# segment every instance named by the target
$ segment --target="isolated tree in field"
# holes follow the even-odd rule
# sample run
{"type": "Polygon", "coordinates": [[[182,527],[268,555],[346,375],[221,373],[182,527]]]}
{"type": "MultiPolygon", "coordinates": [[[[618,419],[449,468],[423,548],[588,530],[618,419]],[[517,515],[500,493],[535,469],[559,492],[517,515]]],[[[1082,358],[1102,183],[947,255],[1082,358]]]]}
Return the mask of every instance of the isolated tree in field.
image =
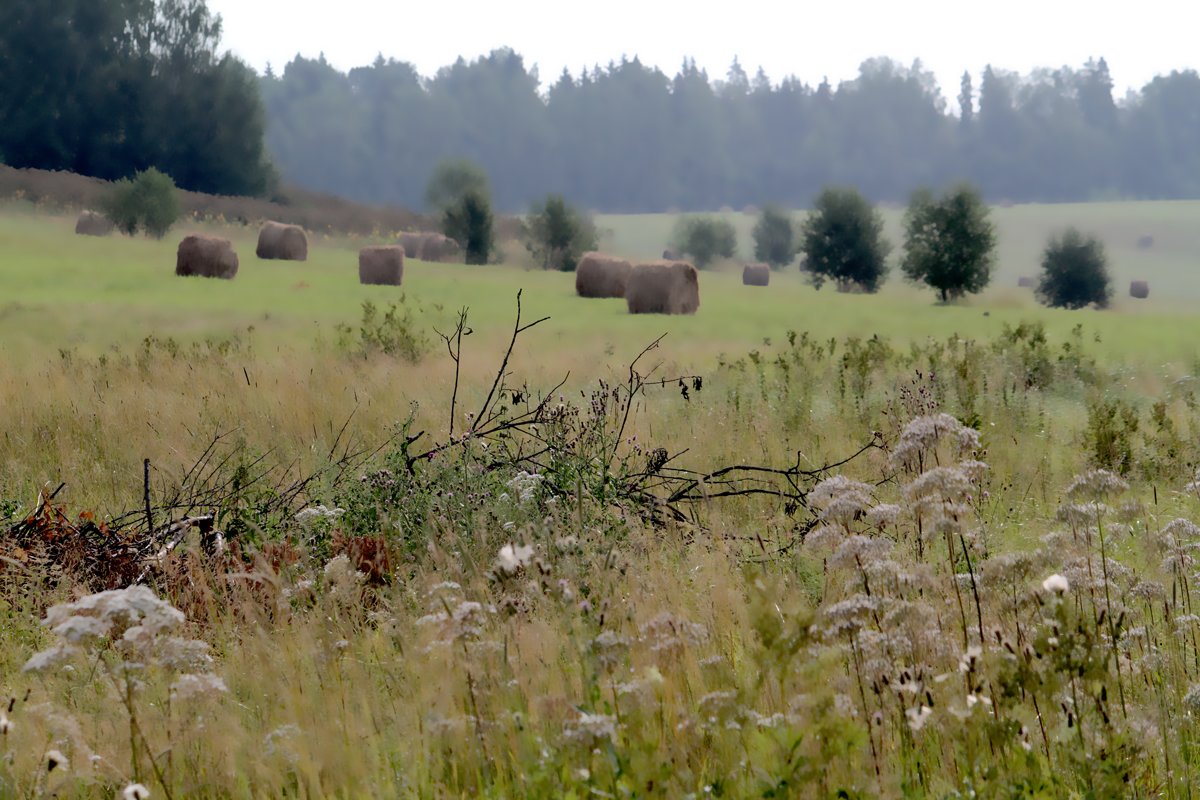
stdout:
{"type": "Polygon", "coordinates": [[[105,214],[117,228],[130,235],[136,234],[140,230],[157,239],[162,239],[180,216],[180,205],[176,185],[171,177],[152,167],[139,173],[132,179],[124,179],[115,183],[100,203],[105,214]]]}
{"type": "Polygon", "coordinates": [[[458,203],[469,193],[474,193],[490,202],[491,195],[489,181],[486,173],[482,167],[466,159],[444,160],[438,164],[427,185],[425,199],[428,208],[436,213],[442,213],[458,203]]]}
{"type": "Polygon", "coordinates": [[[732,223],[720,218],[704,216],[683,217],[676,224],[671,240],[671,249],[690,255],[698,268],[704,268],[718,258],[732,258],[736,251],[736,231],[732,223]]]}
{"type": "Polygon", "coordinates": [[[826,279],[834,281],[841,292],[856,287],[867,292],[876,292],[888,271],[886,260],[892,246],[883,238],[883,220],[881,214],[854,188],[825,188],[818,197],[812,210],[801,225],[800,250],[803,255],[802,269],[808,273],[815,286],[819,288],[826,279]]]}
{"type": "Polygon", "coordinates": [[[554,268],[564,271],[574,271],[582,254],[597,248],[597,234],[595,224],[588,216],[569,204],[559,195],[550,195],[543,201],[533,205],[526,220],[525,237],[526,248],[544,269],[554,268]]]}
{"type": "Polygon", "coordinates": [[[1109,304],[1113,292],[1107,266],[1107,259],[1103,244],[1094,236],[1084,236],[1074,228],[1069,228],[1061,234],[1051,237],[1045,249],[1042,260],[1042,271],[1035,293],[1040,302],[1047,306],[1077,309],[1093,304],[1102,308],[1109,304]]]}
{"type": "Polygon", "coordinates": [[[444,210],[442,221],[444,234],[458,242],[465,252],[465,263],[477,265],[486,264],[494,248],[494,219],[489,198],[476,190],[469,190],[456,202],[444,210]]]}
{"type": "Polygon", "coordinates": [[[989,216],[989,210],[976,190],[968,185],[960,185],[937,197],[925,189],[914,194],[905,216],[905,255],[901,268],[908,279],[935,288],[942,303],[969,293],[978,293],[989,284],[994,261],[995,230],[989,216]]]}
{"type": "Polygon", "coordinates": [[[795,231],[790,215],[778,206],[767,205],[761,211],[753,231],[755,260],[768,264],[775,269],[785,267],[794,260],[796,253],[795,231]]]}

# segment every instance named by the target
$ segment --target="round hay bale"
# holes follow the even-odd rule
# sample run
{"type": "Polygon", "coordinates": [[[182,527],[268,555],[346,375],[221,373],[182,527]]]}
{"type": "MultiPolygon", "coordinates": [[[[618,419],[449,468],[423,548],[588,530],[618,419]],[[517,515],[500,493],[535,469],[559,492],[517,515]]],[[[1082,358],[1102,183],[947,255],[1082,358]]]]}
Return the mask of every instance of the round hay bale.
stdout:
{"type": "Polygon", "coordinates": [[[258,258],[268,260],[306,261],[308,249],[307,237],[305,231],[297,226],[268,221],[263,226],[260,231],[256,252],[258,258]]]}
{"type": "Polygon", "coordinates": [[[1131,282],[1129,292],[1131,297],[1138,299],[1146,299],[1149,295],[1149,287],[1148,282],[1139,280],[1131,282]]]}
{"type": "Polygon", "coordinates": [[[362,248],[359,253],[359,275],[360,283],[366,285],[383,285],[398,286],[402,284],[405,252],[402,246],[395,245],[391,246],[375,246],[362,248]]]}
{"type": "Polygon", "coordinates": [[[116,226],[108,218],[97,212],[86,210],[79,215],[75,228],[75,234],[82,235],[103,237],[110,235],[116,226]]]}
{"type": "Polygon", "coordinates": [[[195,276],[226,279],[232,279],[236,276],[239,266],[238,257],[229,240],[211,236],[195,234],[185,237],[180,243],[177,253],[176,276],[195,276]]]}
{"type": "Polygon", "coordinates": [[[665,249],[662,255],[662,259],[666,261],[678,261],[683,260],[682,254],[672,249],[665,249]]]}
{"type": "Polygon", "coordinates": [[[588,252],[581,257],[576,268],[575,277],[576,292],[580,297],[591,298],[625,298],[626,287],[632,267],[628,261],[612,256],[596,252],[588,252]]]}
{"type": "Polygon", "coordinates": [[[1137,241],[1137,245],[1138,249],[1149,249],[1153,247],[1155,243],[1154,236],[1146,234],[1139,237],[1137,241]]]}
{"type": "Polygon", "coordinates": [[[745,264],[743,271],[743,284],[749,286],[758,286],[765,287],[769,285],[771,272],[769,265],[761,263],[745,264]]]}
{"type": "Polygon", "coordinates": [[[637,264],[630,272],[625,294],[629,313],[693,314],[698,310],[700,303],[697,269],[691,264],[683,261],[661,261],[637,264]]]}
{"type": "Polygon", "coordinates": [[[1024,276],[1020,276],[1018,280],[1017,284],[1019,288],[1033,288],[1035,283],[1033,277],[1024,276]]]}
{"type": "Polygon", "coordinates": [[[458,242],[440,233],[426,233],[424,236],[422,261],[454,263],[461,260],[462,250],[458,242]]]}
{"type": "Polygon", "coordinates": [[[411,259],[424,260],[423,254],[424,234],[420,233],[405,232],[398,235],[399,244],[403,247],[406,257],[411,259]]]}
{"type": "Polygon", "coordinates": [[[439,233],[433,232],[406,232],[399,235],[399,242],[404,249],[407,258],[431,262],[447,262],[452,263],[461,260],[461,247],[456,241],[439,233]]]}

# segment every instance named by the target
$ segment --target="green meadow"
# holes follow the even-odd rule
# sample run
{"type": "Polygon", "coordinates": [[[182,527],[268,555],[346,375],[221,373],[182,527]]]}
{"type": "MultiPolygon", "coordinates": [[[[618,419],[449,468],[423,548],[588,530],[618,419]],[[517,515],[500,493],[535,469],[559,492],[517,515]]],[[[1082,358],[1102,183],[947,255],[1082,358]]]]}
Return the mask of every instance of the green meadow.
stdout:
{"type": "MultiPolygon", "coordinates": [[[[334,325],[354,322],[364,301],[385,305],[402,297],[431,324],[447,325],[459,307],[469,307],[475,327],[491,336],[511,323],[516,290],[523,290],[527,314],[551,317],[552,349],[624,353],[665,333],[669,349],[688,360],[706,363],[719,353],[736,354],[792,331],[808,331],[816,337],[881,336],[904,342],[953,335],[986,339],[1021,321],[1042,321],[1051,337],[1060,337],[1078,324],[1101,342],[1102,352],[1140,367],[1169,363],[1189,365],[1199,328],[1193,311],[1200,297],[1200,202],[1016,206],[992,211],[999,231],[998,261],[991,288],[959,305],[937,307],[931,293],[905,283],[895,274],[878,296],[839,295],[830,288],[812,290],[795,266],[775,274],[768,290],[741,287],[738,264],[719,265],[702,275],[702,307],[694,318],[630,317],[620,301],[586,301],[574,296],[571,276],[511,266],[470,267],[409,261],[401,291],[359,286],[356,279],[356,249],[367,240],[317,239],[308,263],[263,262],[254,257],[254,230],[222,227],[219,232],[234,239],[242,263],[234,282],[184,281],[173,276],[175,234],[160,242],[116,236],[100,239],[72,236],[71,219],[15,208],[0,216],[0,259],[5,279],[0,308],[0,341],[9,358],[75,348],[90,352],[137,342],[150,335],[188,340],[243,332],[252,326],[267,343],[306,346],[329,335],[334,325]],[[1034,276],[1046,237],[1069,224],[1099,235],[1107,247],[1116,290],[1111,311],[1060,312],[1039,308],[1029,291],[1016,288],[1018,276],[1034,276]],[[1127,297],[1128,282],[1136,279],[1150,282],[1151,298],[1140,302],[1127,297]],[[1153,237],[1152,247],[1137,246],[1142,236],[1153,237]]],[[[602,248],[632,258],[656,258],[669,240],[674,218],[666,215],[601,216],[602,248]]],[[[739,257],[750,259],[752,216],[731,214],[739,229],[739,257]]],[[[894,262],[899,259],[900,211],[885,211],[894,262]]]]}
{"type": "MultiPolygon", "coordinates": [[[[234,240],[241,268],[232,282],[174,276],[175,247],[188,222],[162,240],[75,237],[72,218],[16,203],[0,213],[0,698],[0,797],[366,798],[371,797],[1190,798],[1200,786],[1200,596],[1194,591],[1200,538],[1200,342],[1199,202],[997,207],[1000,252],[991,288],[949,306],[894,276],[876,296],[814,290],[793,265],[764,288],[743,287],[737,261],[702,272],[700,312],[686,317],[629,315],[622,301],[576,298],[571,275],[527,269],[511,244],[509,264],[481,267],[408,261],[402,288],[359,286],[356,249],[379,240],[314,237],[307,263],[258,261],[251,227],[196,225],[234,240]],[[1072,224],[1105,240],[1117,291],[1112,309],[1069,312],[1041,308],[1016,279],[1034,274],[1046,236],[1072,224]],[[416,344],[405,356],[388,353],[363,329],[416,344]],[[380,331],[364,318],[366,303],[399,314],[380,331]],[[462,308],[469,309],[461,352],[445,343],[462,308]],[[510,343],[519,291],[523,323],[550,317],[510,343]],[[1126,296],[1133,279],[1151,283],[1147,301],[1126,296]]],[[[659,256],[675,223],[672,216],[602,216],[603,249],[635,259],[659,256]]],[[[734,214],[746,260],[753,219],[734,214]]],[[[888,235],[898,247],[901,211],[886,209],[888,235]]]]}

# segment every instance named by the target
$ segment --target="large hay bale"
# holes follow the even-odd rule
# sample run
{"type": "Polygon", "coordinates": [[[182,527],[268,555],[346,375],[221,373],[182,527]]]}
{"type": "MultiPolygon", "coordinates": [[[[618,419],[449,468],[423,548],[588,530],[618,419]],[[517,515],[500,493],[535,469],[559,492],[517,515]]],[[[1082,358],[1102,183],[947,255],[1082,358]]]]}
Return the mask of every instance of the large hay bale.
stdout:
{"type": "Polygon", "coordinates": [[[304,230],[298,226],[268,221],[261,227],[256,252],[258,258],[268,260],[306,261],[308,249],[307,237],[304,230]]]}
{"type": "Polygon", "coordinates": [[[1147,281],[1132,281],[1130,285],[1130,296],[1137,299],[1146,299],[1149,295],[1149,286],[1147,281]]]}
{"type": "Polygon", "coordinates": [[[743,284],[749,286],[758,286],[765,287],[769,285],[771,271],[769,265],[761,263],[745,264],[743,271],[743,284]]]}
{"type": "Polygon", "coordinates": [[[75,229],[76,235],[82,235],[103,237],[110,235],[116,226],[106,217],[94,211],[85,210],[78,217],[75,229]]]}
{"type": "Polygon", "coordinates": [[[596,252],[588,252],[581,257],[576,267],[575,276],[576,292],[580,297],[593,298],[621,298],[625,296],[626,288],[632,266],[628,261],[612,256],[596,252]]]}
{"type": "Polygon", "coordinates": [[[625,294],[629,313],[693,314],[698,310],[700,302],[697,270],[691,263],[680,261],[661,261],[637,264],[630,272],[625,294]]]}
{"type": "Polygon", "coordinates": [[[211,236],[195,234],[185,237],[180,243],[177,253],[176,275],[231,279],[236,276],[239,266],[238,257],[229,240],[211,236]]]}
{"type": "Polygon", "coordinates": [[[393,246],[376,246],[362,248],[359,253],[359,278],[361,284],[400,286],[403,278],[405,250],[401,245],[393,246]]]}
{"type": "Polygon", "coordinates": [[[1034,278],[1026,276],[1022,276],[1018,278],[1018,288],[1034,288],[1034,278]]]}

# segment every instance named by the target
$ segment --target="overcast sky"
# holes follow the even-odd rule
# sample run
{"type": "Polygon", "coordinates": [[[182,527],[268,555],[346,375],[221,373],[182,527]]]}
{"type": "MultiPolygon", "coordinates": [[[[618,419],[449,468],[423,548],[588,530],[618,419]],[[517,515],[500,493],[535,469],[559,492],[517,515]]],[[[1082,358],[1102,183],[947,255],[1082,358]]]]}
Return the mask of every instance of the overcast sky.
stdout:
{"type": "Polygon", "coordinates": [[[298,53],[312,58],[323,52],[330,63],[343,70],[370,63],[377,54],[413,63],[425,76],[463,56],[469,59],[507,45],[538,66],[543,83],[553,81],[565,66],[575,75],[582,67],[636,55],[672,76],[685,56],[691,56],[714,77],[723,77],[735,54],[750,75],[761,65],[774,82],[790,74],[814,85],[826,76],[834,84],[854,76],[863,59],[885,55],[907,64],[917,57],[939,78],[945,97],[954,98],[964,68],[977,77],[986,64],[1026,73],[1034,67],[1080,66],[1091,56],[1107,58],[1119,96],[1170,70],[1200,67],[1196,35],[1200,6],[1184,0],[1142,0],[1136,3],[1105,0],[1014,0],[984,3],[967,0],[827,0],[823,2],[760,0],[714,3],[674,0],[608,0],[583,4],[566,0],[453,0],[414,2],[391,0],[208,0],[208,7],[224,16],[224,44],[261,72],[268,62],[278,69],[298,53]]]}

